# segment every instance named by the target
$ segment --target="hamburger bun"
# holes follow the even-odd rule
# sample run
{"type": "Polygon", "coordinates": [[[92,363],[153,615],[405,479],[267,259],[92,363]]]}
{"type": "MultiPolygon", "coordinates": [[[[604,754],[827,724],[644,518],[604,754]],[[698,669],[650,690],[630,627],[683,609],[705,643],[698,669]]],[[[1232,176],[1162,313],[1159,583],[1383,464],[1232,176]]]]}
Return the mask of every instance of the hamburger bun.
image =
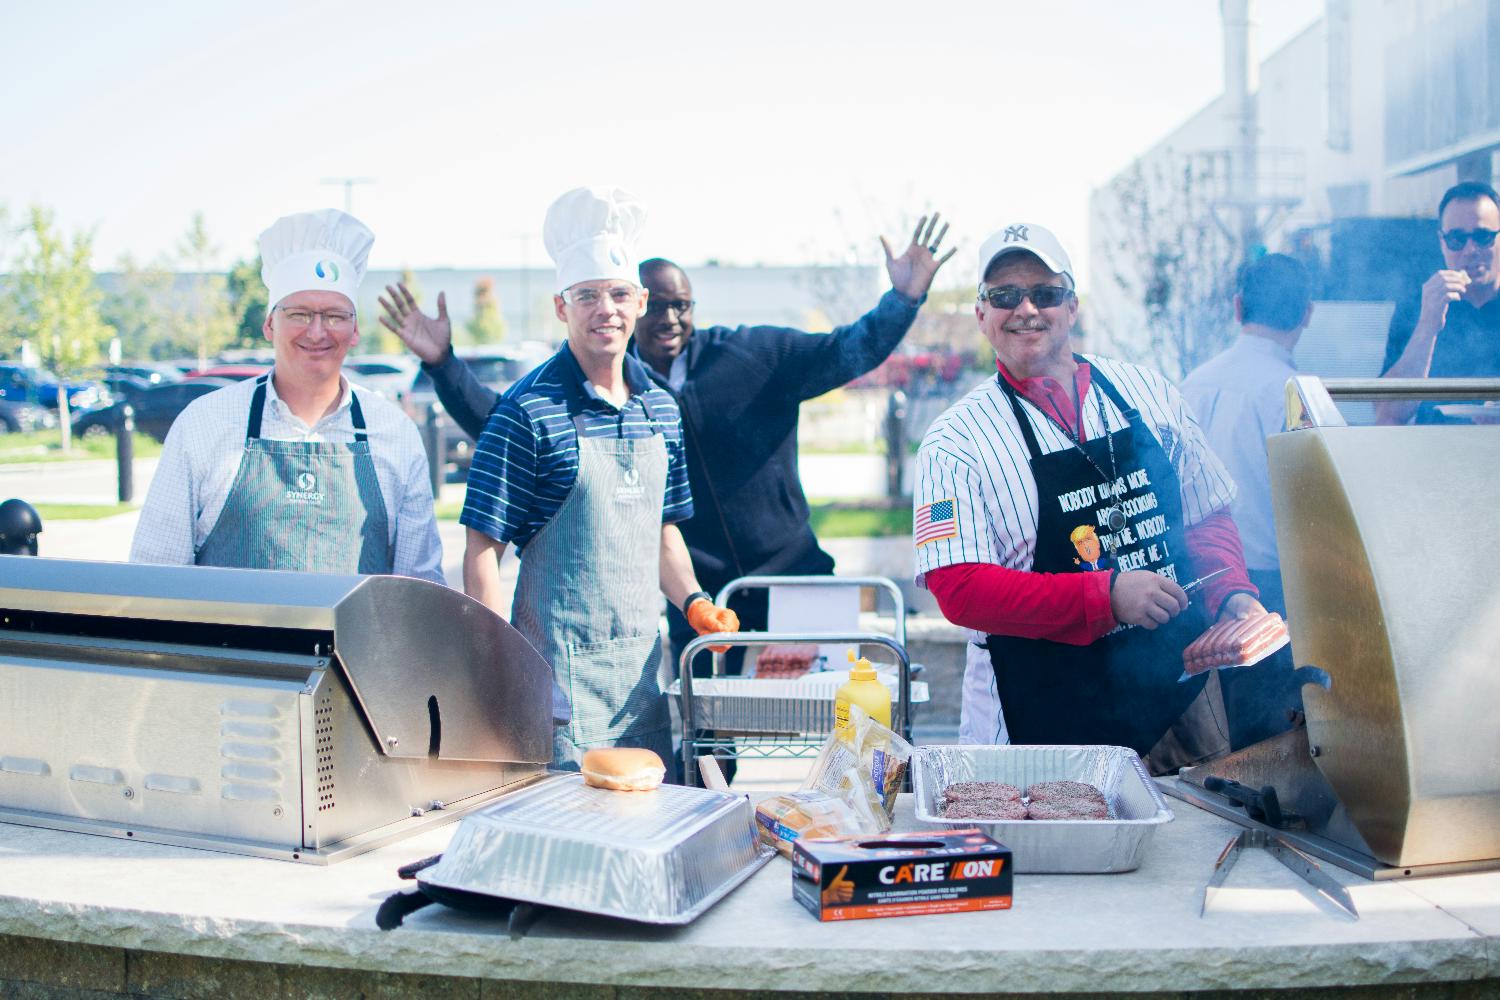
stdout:
{"type": "Polygon", "coordinates": [[[616,747],[590,749],[584,755],[579,768],[587,785],[604,789],[638,791],[656,789],[665,777],[665,767],[661,758],[648,749],[616,747]]]}

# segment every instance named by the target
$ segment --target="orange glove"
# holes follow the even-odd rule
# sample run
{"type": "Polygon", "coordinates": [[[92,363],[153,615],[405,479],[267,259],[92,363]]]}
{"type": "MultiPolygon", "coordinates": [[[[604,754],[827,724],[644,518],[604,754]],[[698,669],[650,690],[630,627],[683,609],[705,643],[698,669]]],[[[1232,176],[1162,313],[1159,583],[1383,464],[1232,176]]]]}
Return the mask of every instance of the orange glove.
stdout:
{"type": "MultiPolygon", "coordinates": [[[[709,600],[701,597],[691,601],[684,613],[687,621],[699,635],[739,631],[740,624],[736,613],[729,609],[716,606],[709,600]]],[[[723,653],[729,650],[729,645],[710,645],[710,651],[717,653],[723,653]]]]}

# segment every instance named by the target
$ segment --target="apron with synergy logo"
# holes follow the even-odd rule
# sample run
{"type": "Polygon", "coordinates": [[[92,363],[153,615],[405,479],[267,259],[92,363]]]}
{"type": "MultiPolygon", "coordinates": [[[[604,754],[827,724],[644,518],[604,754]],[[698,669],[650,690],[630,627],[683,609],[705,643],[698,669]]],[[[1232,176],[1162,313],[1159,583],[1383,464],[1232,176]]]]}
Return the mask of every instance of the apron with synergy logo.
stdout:
{"type": "Polygon", "coordinates": [[[195,558],[197,565],[335,573],[387,574],[393,571],[394,553],[389,538],[389,522],[370,449],[358,396],[351,386],[350,417],[356,433],[352,444],[270,440],[260,437],[269,374],[258,378],[251,404],[244,451],[225,506],[195,558]]]}
{"type": "MultiPolygon", "coordinates": [[[[554,765],[576,770],[583,753],[592,747],[623,746],[650,748],[669,763],[672,758],[670,713],[659,678],[661,597],[659,577],[662,518],[668,471],[668,454],[662,433],[635,439],[584,437],[582,416],[574,418],[579,456],[578,478],[557,514],[528,542],[522,552],[511,622],[552,665],[556,687],[572,710],[568,721],[554,730],[554,765]]],[[[566,719],[569,713],[554,706],[555,719],[566,719]]],[[[642,400],[648,419],[655,423],[649,404],[642,400]]]]}

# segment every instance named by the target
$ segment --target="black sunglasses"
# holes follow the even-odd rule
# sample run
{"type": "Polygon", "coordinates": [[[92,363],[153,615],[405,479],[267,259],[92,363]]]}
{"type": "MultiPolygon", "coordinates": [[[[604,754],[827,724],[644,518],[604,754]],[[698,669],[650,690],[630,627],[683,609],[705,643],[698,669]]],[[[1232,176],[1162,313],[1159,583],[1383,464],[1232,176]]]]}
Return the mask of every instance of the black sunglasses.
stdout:
{"type": "Polygon", "coordinates": [[[1442,241],[1450,251],[1460,251],[1468,241],[1472,240],[1477,247],[1482,248],[1492,247],[1500,233],[1495,230],[1485,229],[1466,230],[1454,229],[1441,234],[1442,241]]]}
{"type": "Polygon", "coordinates": [[[981,297],[993,308],[1011,310],[1018,307],[1023,299],[1029,299],[1037,309],[1044,309],[1058,306],[1069,300],[1073,293],[1071,289],[1061,286],[1046,284],[1039,284],[1028,288],[1017,286],[1003,286],[986,289],[981,292],[981,297]]]}

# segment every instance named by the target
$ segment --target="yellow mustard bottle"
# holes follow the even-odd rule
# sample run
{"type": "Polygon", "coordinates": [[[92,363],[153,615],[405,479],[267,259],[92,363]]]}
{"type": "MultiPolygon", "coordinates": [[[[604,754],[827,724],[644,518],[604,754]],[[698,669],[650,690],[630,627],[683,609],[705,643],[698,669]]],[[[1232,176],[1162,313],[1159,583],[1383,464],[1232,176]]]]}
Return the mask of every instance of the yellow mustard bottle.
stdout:
{"type": "Polygon", "coordinates": [[[891,699],[889,690],[879,679],[868,658],[860,657],[856,663],[854,649],[849,649],[848,658],[852,665],[849,680],[837,690],[835,704],[835,735],[847,742],[853,739],[850,724],[850,704],[856,704],[871,718],[888,729],[891,724],[891,699]]]}

